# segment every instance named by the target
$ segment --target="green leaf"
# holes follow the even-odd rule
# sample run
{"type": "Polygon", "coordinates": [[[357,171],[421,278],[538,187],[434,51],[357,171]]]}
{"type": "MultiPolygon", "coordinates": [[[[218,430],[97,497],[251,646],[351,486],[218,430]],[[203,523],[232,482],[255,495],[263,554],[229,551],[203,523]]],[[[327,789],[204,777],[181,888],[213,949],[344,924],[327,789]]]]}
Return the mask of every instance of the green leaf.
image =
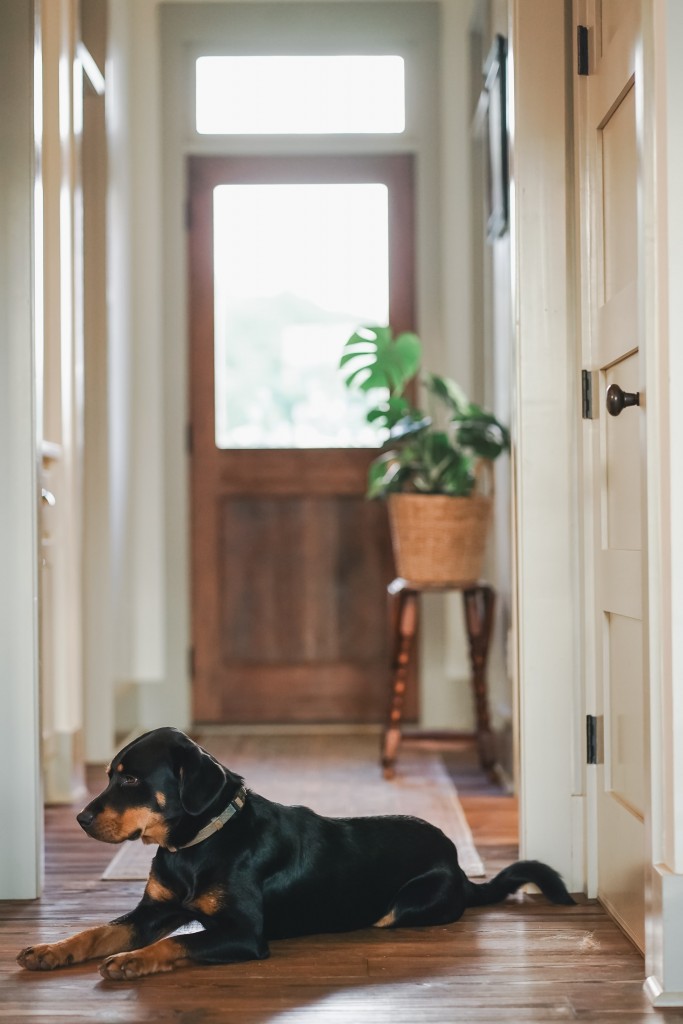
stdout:
{"type": "Polygon", "coordinates": [[[428,390],[450,407],[453,412],[457,414],[462,414],[469,406],[469,402],[462,388],[454,380],[431,373],[425,377],[425,384],[428,390]]]}
{"type": "Polygon", "coordinates": [[[368,484],[366,498],[371,499],[382,497],[391,490],[399,489],[397,478],[401,471],[401,465],[394,452],[388,452],[381,455],[371,463],[368,473],[368,484]]]}
{"type": "Polygon", "coordinates": [[[453,496],[467,496],[472,492],[475,482],[475,478],[472,468],[471,460],[467,458],[460,458],[451,462],[443,469],[439,481],[440,491],[453,496]]]}
{"type": "Polygon", "coordinates": [[[393,396],[400,395],[408,381],[414,377],[419,367],[421,358],[421,343],[417,335],[407,332],[393,338],[391,328],[387,327],[361,327],[346,341],[340,360],[340,368],[344,373],[344,379],[347,386],[368,390],[372,388],[388,388],[393,396]]]}
{"type": "Polygon", "coordinates": [[[411,416],[413,411],[406,399],[402,397],[390,397],[385,400],[380,401],[378,405],[367,413],[366,417],[367,421],[374,424],[385,428],[393,434],[393,429],[396,424],[405,418],[411,416]]]}
{"type": "Polygon", "coordinates": [[[424,450],[425,459],[432,467],[446,459],[451,458],[455,453],[449,438],[445,432],[441,431],[434,431],[425,437],[424,450]]]}
{"type": "Polygon", "coordinates": [[[422,349],[420,339],[415,333],[405,332],[396,338],[392,352],[391,364],[387,371],[389,375],[394,377],[396,387],[402,390],[406,383],[415,376],[419,369],[421,361],[422,349]]]}
{"type": "Polygon", "coordinates": [[[510,442],[509,433],[492,414],[485,412],[478,407],[473,406],[473,415],[456,422],[456,430],[458,443],[464,447],[470,449],[479,457],[494,460],[504,451],[509,450],[510,442]]]}
{"type": "Polygon", "coordinates": [[[410,415],[402,416],[392,427],[390,433],[390,440],[393,442],[399,442],[422,432],[429,428],[432,422],[429,417],[422,417],[416,411],[412,410],[410,415]]]}

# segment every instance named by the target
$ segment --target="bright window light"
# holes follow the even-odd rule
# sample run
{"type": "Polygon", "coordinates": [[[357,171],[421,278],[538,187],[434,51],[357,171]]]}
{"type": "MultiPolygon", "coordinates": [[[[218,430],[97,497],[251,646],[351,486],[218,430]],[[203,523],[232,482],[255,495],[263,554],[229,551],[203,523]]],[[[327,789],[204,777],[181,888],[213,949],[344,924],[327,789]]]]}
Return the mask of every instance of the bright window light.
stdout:
{"type": "Polygon", "coordinates": [[[345,340],[362,324],[387,324],[389,319],[388,194],[385,183],[344,184],[267,184],[219,185],[214,191],[215,397],[217,447],[224,448],[305,448],[372,447],[382,443],[377,430],[364,418],[374,396],[351,392],[344,386],[338,366],[345,340]]]}
{"type": "Polygon", "coordinates": [[[196,127],[199,134],[284,134],[401,133],[405,128],[404,59],[394,55],[336,55],[328,56],[205,56],[196,60],[196,127]]]}

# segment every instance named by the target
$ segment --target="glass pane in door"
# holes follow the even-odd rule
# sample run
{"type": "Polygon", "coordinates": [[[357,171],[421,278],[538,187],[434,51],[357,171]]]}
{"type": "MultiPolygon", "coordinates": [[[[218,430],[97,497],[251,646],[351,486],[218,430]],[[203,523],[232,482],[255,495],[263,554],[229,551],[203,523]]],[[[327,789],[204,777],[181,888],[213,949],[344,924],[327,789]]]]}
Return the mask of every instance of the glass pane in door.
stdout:
{"type": "Polygon", "coordinates": [[[219,448],[309,448],[378,446],[383,441],[377,430],[364,421],[369,398],[346,391],[337,367],[343,344],[359,324],[385,325],[389,319],[388,192],[383,183],[353,184],[257,184],[219,185],[214,191],[215,408],[216,444],[219,448]]]}

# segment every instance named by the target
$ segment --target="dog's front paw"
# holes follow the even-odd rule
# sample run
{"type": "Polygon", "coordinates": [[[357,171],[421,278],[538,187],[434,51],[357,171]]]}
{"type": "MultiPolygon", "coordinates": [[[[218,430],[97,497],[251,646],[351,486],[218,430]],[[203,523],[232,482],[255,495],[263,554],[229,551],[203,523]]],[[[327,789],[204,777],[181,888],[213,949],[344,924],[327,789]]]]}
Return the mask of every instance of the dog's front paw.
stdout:
{"type": "Polygon", "coordinates": [[[144,973],[141,956],[134,954],[120,954],[107,958],[100,966],[99,971],[103,978],[116,981],[127,980],[141,977],[144,973]]]}
{"type": "Polygon", "coordinates": [[[49,971],[73,963],[73,957],[66,955],[59,944],[42,944],[26,948],[19,953],[16,959],[18,964],[25,969],[35,971],[49,971]]]}
{"type": "Polygon", "coordinates": [[[143,950],[136,950],[129,953],[117,954],[106,959],[101,965],[99,969],[103,979],[114,981],[121,981],[132,980],[152,974],[174,970],[173,963],[163,961],[158,958],[151,956],[143,950]]]}

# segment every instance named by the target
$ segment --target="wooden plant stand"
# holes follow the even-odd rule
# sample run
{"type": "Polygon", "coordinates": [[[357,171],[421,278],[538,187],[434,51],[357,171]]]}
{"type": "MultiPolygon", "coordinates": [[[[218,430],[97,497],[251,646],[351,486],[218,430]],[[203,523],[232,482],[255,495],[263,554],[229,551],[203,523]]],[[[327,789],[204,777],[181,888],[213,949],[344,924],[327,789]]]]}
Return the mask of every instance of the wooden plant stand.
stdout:
{"type": "Polygon", "coordinates": [[[492,771],[495,761],[493,737],[490,726],[488,698],[487,667],[495,604],[495,590],[486,583],[468,584],[415,584],[398,577],[389,584],[388,591],[393,603],[394,638],[391,698],[387,723],[383,734],[381,760],[384,777],[391,780],[395,774],[395,766],[402,734],[401,727],[403,708],[411,661],[414,654],[419,612],[419,597],[421,593],[437,593],[458,590],[462,592],[471,671],[471,680],[475,705],[478,750],[481,766],[487,773],[492,771]]]}

